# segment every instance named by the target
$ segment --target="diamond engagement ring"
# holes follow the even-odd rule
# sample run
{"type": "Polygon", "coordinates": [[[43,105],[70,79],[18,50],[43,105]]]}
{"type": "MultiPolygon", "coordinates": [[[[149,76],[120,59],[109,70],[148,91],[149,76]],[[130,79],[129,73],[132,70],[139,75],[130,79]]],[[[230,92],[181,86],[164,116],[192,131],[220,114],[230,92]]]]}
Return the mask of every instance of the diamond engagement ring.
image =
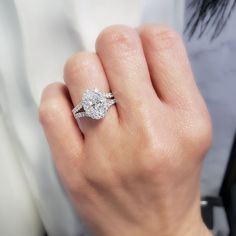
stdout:
{"type": "Polygon", "coordinates": [[[82,101],[72,110],[74,116],[76,120],[83,117],[89,117],[97,120],[103,118],[106,114],[110,106],[111,106],[116,103],[116,101],[112,93],[109,93],[101,92],[96,89],[90,90],[92,89],[87,89],[89,90],[86,90],[82,97],[82,101]]]}

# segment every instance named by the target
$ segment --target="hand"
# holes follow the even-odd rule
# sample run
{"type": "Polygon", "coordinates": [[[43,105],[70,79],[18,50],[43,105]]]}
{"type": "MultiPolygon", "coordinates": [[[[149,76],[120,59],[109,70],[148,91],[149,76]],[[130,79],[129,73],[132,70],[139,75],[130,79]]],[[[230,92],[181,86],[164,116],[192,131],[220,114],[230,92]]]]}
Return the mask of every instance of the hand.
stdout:
{"type": "Polygon", "coordinates": [[[146,25],[136,30],[122,26],[113,26],[103,31],[98,38],[96,44],[96,53],[77,53],[66,63],[64,75],[66,85],[57,83],[48,86],[43,92],[40,110],[40,118],[53,154],[58,171],[80,215],[95,234],[105,236],[201,236],[210,234],[201,219],[200,206],[199,179],[202,161],[211,141],[211,123],[207,109],[195,83],[183,44],[179,35],[169,28],[152,25],[146,25]],[[98,121],[87,118],[81,119],[78,126],[72,115],[71,110],[81,100],[83,93],[87,88],[96,88],[102,91],[112,91],[117,101],[116,106],[112,106],[104,119],[98,121]]]}

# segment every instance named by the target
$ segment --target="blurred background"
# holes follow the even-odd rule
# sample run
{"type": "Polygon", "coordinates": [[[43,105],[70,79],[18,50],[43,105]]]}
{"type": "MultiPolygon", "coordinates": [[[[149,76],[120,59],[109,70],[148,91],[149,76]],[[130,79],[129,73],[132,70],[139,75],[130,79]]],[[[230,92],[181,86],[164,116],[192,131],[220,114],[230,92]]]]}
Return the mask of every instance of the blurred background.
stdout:
{"type": "Polygon", "coordinates": [[[234,137],[236,129],[236,11],[236,1],[232,0],[99,0],[0,0],[0,236],[42,236],[47,234],[51,236],[63,236],[88,235],[82,223],[76,214],[65,192],[58,179],[45,138],[38,120],[38,107],[42,90],[47,84],[57,81],[63,81],[63,70],[64,64],[69,57],[76,52],[83,50],[94,51],[94,43],[98,34],[104,27],[114,24],[123,24],[135,27],[147,22],[170,25],[183,35],[191,62],[196,81],[206,101],[212,118],[214,134],[212,146],[205,160],[201,181],[202,185],[202,207],[203,217],[208,226],[218,236],[236,236],[236,142],[234,137]]]}

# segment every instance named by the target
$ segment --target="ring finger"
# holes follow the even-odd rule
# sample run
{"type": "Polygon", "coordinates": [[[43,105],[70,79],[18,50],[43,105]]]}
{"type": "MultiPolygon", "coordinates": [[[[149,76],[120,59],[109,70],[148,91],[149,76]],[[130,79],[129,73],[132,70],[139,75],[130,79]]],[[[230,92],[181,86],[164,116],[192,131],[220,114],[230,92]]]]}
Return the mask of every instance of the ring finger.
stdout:
{"type": "MultiPolygon", "coordinates": [[[[65,66],[64,71],[64,79],[69,91],[74,106],[78,105],[82,98],[84,93],[88,89],[97,89],[103,92],[109,92],[109,86],[108,81],[105,74],[100,61],[98,57],[95,53],[88,53],[82,52],[76,54],[69,59],[65,66]]],[[[99,120],[93,120],[90,118],[85,117],[80,119],[78,123],[81,130],[85,135],[91,130],[102,130],[107,129],[109,125],[114,125],[114,122],[118,121],[117,111],[114,105],[109,108],[108,114],[103,119],[99,120]]]]}

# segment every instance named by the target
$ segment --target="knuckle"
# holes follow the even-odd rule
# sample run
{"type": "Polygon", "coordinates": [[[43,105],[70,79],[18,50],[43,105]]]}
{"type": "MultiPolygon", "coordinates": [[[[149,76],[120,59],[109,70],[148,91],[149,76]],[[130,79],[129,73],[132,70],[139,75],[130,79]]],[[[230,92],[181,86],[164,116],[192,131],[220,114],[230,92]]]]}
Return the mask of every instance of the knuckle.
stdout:
{"type": "Polygon", "coordinates": [[[71,82],[69,83],[73,83],[73,81],[77,81],[78,77],[78,75],[84,72],[89,71],[89,69],[93,63],[96,58],[96,56],[94,53],[80,52],[70,57],[67,61],[64,67],[64,79],[66,83],[71,82]]]}
{"type": "Polygon", "coordinates": [[[144,135],[142,132],[142,141],[141,141],[139,146],[140,146],[144,147],[138,152],[140,152],[138,156],[140,156],[139,164],[140,170],[141,175],[147,175],[154,176],[162,172],[163,168],[163,165],[166,169],[167,165],[166,160],[168,154],[167,151],[166,145],[162,142],[158,142],[156,137],[155,136],[155,132],[151,131],[145,133],[144,135]]]}
{"type": "Polygon", "coordinates": [[[185,141],[193,146],[195,146],[199,149],[206,151],[210,145],[212,140],[212,126],[210,118],[202,117],[197,117],[188,125],[187,126],[184,132],[184,141],[185,141]]]}
{"type": "Polygon", "coordinates": [[[136,41],[138,37],[137,34],[134,29],[131,28],[126,26],[110,26],[102,31],[98,37],[96,41],[96,46],[98,49],[101,45],[101,47],[108,45],[113,46],[115,46],[113,45],[122,47],[126,49],[133,49],[135,46],[135,39],[136,41]]]}
{"type": "Polygon", "coordinates": [[[141,30],[141,34],[144,39],[147,43],[148,45],[153,46],[158,50],[163,50],[172,48],[176,48],[181,42],[182,44],[182,40],[180,36],[175,30],[170,27],[154,25],[146,25],[148,26],[144,26],[141,30]]]}
{"type": "Polygon", "coordinates": [[[166,162],[167,158],[166,160],[167,155],[166,150],[164,144],[161,143],[159,144],[156,143],[155,146],[153,144],[149,144],[148,149],[146,149],[146,154],[147,158],[143,160],[143,172],[151,175],[155,175],[163,170],[163,166],[167,167],[166,162]]]}
{"type": "Polygon", "coordinates": [[[208,119],[204,119],[206,120],[202,120],[197,124],[197,128],[199,131],[199,133],[197,137],[200,141],[202,141],[203,144],[208,147],[211,143],[212,135],[212,128],[211,121],[208,119]]]}
{"type": "Polygon", "coordinates": [[[87,181],[90,186],[98,191],[111,191],[116,188],[120,185],[120,179],[117,175],[107,174],[98,174],[94,175],[87,175],[86,177],[87,181]]]}
{"type": "Polygon", "coordinates": [[[74,197],[78,200],[85,200],[89,198],[90,187],[89,186],[84,180],[80,180],[76,179],[77,180],[68,180],[64,181],[66,186],[68,190],[73,196],[74,197]]]}
{"type": "Polygon", "coordinates": [[[83,175],[82,175],[76,170],[75,170],[69,166],[65,166],[65,163],[61,162],[63,163],[56,163],[56,167],[59,175],[64,185],[69,192],[74,196],[76,196],[76,198],[84,198],[87,196],[89,189],[89,185],[88,185],[86,180],[83,175]]]}

